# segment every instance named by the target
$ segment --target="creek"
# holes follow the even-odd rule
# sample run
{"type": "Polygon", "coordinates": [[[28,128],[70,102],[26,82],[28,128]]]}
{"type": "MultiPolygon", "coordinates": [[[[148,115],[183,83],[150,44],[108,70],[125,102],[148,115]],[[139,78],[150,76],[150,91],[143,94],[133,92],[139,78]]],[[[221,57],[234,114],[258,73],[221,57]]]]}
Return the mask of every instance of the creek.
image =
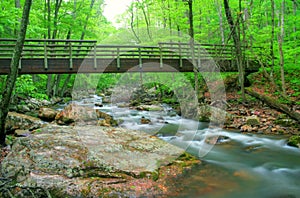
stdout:
{"type": "MultiPolygon", "coordinates": [[[[173,195],[178,197],[229,198],[251,198],[255,197],[264,198],[293,198],[300,197],[300,149],[294,148],[286,145],[286,137],[260,135],[258,134],[244,134],[218,129],[209,128],[207,123],[202,123],[191,120],[185,119],[175,114],[172,109],[165,105],[163,111],[139,111],[124,107],[122,108],[112,104],[97,108],[112,115],[116,119],[120,119],[124,121],[121,125],[121,127],[143,131],[153,135],[154,134],[166,141],[185,149],[187,152],[200,157],[202,163],[175,180],[171,184],[175,189],[180,190],[179,194],[173,195]],[[152,124],[141,124],[140,120],[142,116],[151,120],[152,124]]],[[[77,103],[83,105],[93,105],[96,103],[101,103],[101,98],[95,96],[92,98],[83,100],[77,103]]]]}

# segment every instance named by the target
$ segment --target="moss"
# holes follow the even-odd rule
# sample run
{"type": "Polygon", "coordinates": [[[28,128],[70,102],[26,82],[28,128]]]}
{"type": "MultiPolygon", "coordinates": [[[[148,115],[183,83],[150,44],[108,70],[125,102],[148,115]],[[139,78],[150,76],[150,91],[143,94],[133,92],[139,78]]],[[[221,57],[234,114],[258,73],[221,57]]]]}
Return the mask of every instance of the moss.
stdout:
{"type": "Polygon", "coordinates": [[[296,136],[291,136],[289,139],[287,144],[290,146],[299,147],[300,147],[300,135],[294,135],[296,136]]]}
{"type": "Polygon", "coordinates": [[[159,176],[159,175],[158,171],[154,171],[152,172],[141,172],[139,176],[139,178],[145,178],[152,179],[154,181],[158,180],[159,176]]]}

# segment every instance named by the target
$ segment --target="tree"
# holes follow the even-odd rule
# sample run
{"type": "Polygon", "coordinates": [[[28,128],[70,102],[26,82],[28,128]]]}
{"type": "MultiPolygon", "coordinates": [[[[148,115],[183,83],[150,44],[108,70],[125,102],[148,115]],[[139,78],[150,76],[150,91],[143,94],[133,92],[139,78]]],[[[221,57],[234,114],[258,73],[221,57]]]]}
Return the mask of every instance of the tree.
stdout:
{"type": "Polygon", "coordinates": [[[281,9],[280,20],[279,24],[280,32],[278,34],[278,43],[280,58],[280,62],[281,80],[281,86],[283,94],[283,96],[286,96],[286,87],[285,83],[284,66],[284,56],[283,49],[282,44],[283,46],[284,32],[284,14],[285,4],[285,0],[282,0],[281,9]]]}
{"type": "Polygon", "coordinates": [[[15,84],[18,73],[18,68],[19,62],[23,48],[24,43],[29,19],[30,10],[32,2],[32,0],[26,0],[24,5],[23,12],[20,29],[14,51],[10,66],[10,73],[9,73],[6,81],[6,85],[3,91],[3,96],[1,100],[0,107],[0,144],[4,146],[5,144],[6,135],[5,128],[5,121],[8,114],[9,106],[12,94],[15,84]]]}
{"type": "MultiPolygon", "coordinates": [[[[239,74],[239,82],[241,87],[242,97],[243,101],[245,101],[245,97],[244,80],[244,68],[242,58],[242,52],[241,48],[240,35],[238,34],[236,26],[240,24],[235,25],[233,19],[229,5],[229,1],[228,0],[224,0],[224,4],[225,12],[228,23],[230,27],[231,33],[234,41],[236,52],[237,65],[239,74]]],[[[240,17],[239,15],[238,18],[240,17]]]]}

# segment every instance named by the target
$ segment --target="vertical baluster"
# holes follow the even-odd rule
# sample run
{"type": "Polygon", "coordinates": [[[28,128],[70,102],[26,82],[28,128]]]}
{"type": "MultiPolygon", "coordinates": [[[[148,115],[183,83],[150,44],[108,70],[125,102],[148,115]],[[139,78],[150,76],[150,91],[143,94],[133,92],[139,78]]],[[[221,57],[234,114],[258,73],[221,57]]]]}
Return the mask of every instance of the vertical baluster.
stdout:
{"type": "Polygon", "coordinates": [[[44,69],[47,70],[48,70],[48,56],[47,43],[45,39],[44,44],[44,69]]]}
{"type": "Polygon", "coordinates": [[[159,47],[160,59],[160,68],[164,67],[163,66],[163,52],[162,45],[163,44],[159,43],[159,47]]]}
{"type": "Polygon", "coordinates": [[[20,56],[18,68],[20,71],[22,68],[22,58],[20,56]]]}
{"type": "Polygon", "coordinates": [[[97,67],[97,45],[95,41],[94,46],[93,54],[94,64],[94,68],[96,71],[97,67]]]}
{"type": "Polygon", "coordinates": [[[196,45],[199,47],[197,47],[198,53],[197,51],[198,59],[198,69],[200,69],[201,65],[201,56],[200,49],[201,51],[200,44],[196,45]]]}
{"type": "Polygon", "coordinates": [[[73,65],[72,50],[72,44],[73,43],[69,42],[69,69],[72,70],[73,69],[73,65]]]}
{"type": "Polygon", "coordinates": [[[121,48],[117,47],[117,69],[119,70],[121,65],[120,62],[120,49],[121,48]]]}
{"type": "Polygon", "coordinates": [[[178,45],[179,49],[179,66],[181,69],[183,65],[182,60],[182,51],[181,44],[179,41],[178,45]]]}
{"type": "Polygon", "coordinates": [[[142,48],[138,47],[139,59],[139,66],[140,70],[142,67],[142,62],[141,49],[142,48]]]}

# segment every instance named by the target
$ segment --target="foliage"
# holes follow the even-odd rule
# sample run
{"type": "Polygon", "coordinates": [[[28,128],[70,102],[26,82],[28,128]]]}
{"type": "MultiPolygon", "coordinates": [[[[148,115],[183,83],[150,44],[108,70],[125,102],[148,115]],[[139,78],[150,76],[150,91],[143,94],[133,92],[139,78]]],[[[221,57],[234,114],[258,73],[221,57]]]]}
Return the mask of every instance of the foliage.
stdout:
{"type": "Polygon", "coordinates": [[[41,84],[33,82],[32,77],[31,75],[21,75],[21,76],[17,78],[16,84],[14,92],[15,92],[14,94],[15,96],[19,96],[22,98],[32,97],[40,99],[48,99],[48,97],[44,91],[43,90],[38,88],[42,85],[41,84]]]}

